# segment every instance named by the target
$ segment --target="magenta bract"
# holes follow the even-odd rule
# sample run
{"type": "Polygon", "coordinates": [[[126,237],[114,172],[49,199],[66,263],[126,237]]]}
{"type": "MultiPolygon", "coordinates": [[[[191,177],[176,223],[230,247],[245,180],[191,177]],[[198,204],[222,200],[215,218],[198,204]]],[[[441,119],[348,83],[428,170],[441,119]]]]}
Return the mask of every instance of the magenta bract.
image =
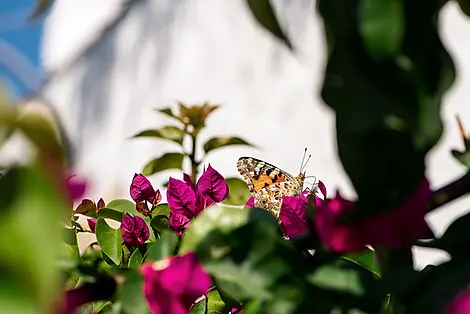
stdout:
{"type": "Polygon", "coordinates": [[[177,314],[187,314],[190,308],[196,300],[205,294],[210,287],[211,283],[210,277],[204,270],[196,254],[191,252],[181,256],[177,256],[149,264],[146,264],[141,267],[141,272],[144,276],[144,294],[149,305],[150,309],[153,314],[164,314],[168,313],[177,314]]]}
{"type": "Polygon", "coordinates": [[[65,181],[66,186],[66,190],[70,199],[74,201],[81,199],[84,195],[86,190],[87,182],[83,179],[76,178],[76,176],[70,176],[72,177],[68,177],[65,181]]]}
{"type": "Polygon", "coordinates": [[[130,195],[133,200],[137,202],[147,201],[153,203],[156,196],[156,192],[150,182],[146,177],[141,174],[136,173],[133,178],[130,188],[130,195]]]}
{"type": "Polygon", "coordinates": [[[122,237],[126,244],[135,247],[140,247],[148,240],[150,236],[150,232],[148,227],[144,220],[140,217],[136,216],[132,216],[126,213],[123,219],[122,219],[120,228],[122,237]]]}
{"type": "Polygon", "coordinates": [[[464,289],[464,290],[457,294],[452,300],[447,308],[445,312],[447,314],[466,314],[470,313],[470,290],[466,289],[464,289]]]}
{"type": "Polygon", "coordinates": [[[327,245],[331,250],[341,253],[364,251],[365,245],[380,246],[384,246],[390,248],[399,248],[405,246],[422,237],[427,235],[429,229],[425,219],[428,204],[431,194],[428,180],[424,179],[417,188],[403,205],[393,210],[370,217],[360,222],[352,224],[343,224],[339,222],[340,217],[354,210],[354,203],[341,197],[338,192],[334,199],[325,201],[318,209],[315,214],[315,223],[316,229],[321,241],[327,245]]]}
{"type": "Polygon", "coordinates": [[[96,219],[94,218],[88,218],[87,221],[88,225],[90,229],[93,233],[95,232],[96,224],[96,219]]]}
{"type": "Polygon", "coordinates": [[[183,181],[172,178],[169,179],[167,194],[168,205],[171,211],[169,224],[172,229],[181,235],[185,229],[189,226],[190,220],[198,216],[204,209],[217,203],[225,199],[228,195],[228,187],[223,177],[209,165],[208,169],[206,170],[196,184],[193,183],[190,177],[186,174],[183,175],[183,181]]]}
{"type": "Polygon", "coordinates": [[[199,190],[203,195],[208,196],[216,203],[226,199],[229,193],[229,189],[227,184],[225,180],[222,175],[213,169],[209,163],[207,170],[202,174],[197,183],[197,186],[199,190]]]}

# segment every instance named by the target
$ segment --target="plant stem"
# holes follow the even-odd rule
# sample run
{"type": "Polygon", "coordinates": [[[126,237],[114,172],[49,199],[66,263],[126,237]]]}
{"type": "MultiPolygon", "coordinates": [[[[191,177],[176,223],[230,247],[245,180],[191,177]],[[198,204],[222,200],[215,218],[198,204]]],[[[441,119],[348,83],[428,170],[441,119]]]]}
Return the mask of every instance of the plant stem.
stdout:
{"type": "Polygon", "coordinates": [[[453,182],[433,192],[430,206],[428,211],[430,212],[446,204],[467,194],[470,193],[470,172],[468,172],[460,178],[453,182]]]}
{"type": "Polygon", "coordinates": [[[197,135],[191,135],[191,143],[192,147],[189,156],[191,163],[191,180],[194,182],[196,182],[197,175],[198,173],[198,169],[199,163],[196,159],[196,149],[197,139],[197,135]]]}

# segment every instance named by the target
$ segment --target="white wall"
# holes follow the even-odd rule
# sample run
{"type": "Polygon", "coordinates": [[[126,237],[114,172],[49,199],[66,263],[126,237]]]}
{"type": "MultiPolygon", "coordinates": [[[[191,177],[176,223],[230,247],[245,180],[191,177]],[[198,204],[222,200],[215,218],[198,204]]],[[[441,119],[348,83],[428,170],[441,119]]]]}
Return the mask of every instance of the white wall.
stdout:
{"type": "MultiPolygon", "coordinates": [[[[237,175],[236,160],[242,155],[250,155],[267,160],[295,174],[298,170],[304,147],[308,147],[314,155],[306,171],[325,182],[330,191],[340,187],[346,196],[354,196],[353,190],[336,156],[332,113],[322,102],[318,92],[323,79],[324,49],[321,21],[314,11],[314,0],[274,0],[281,20],[297,50],[295,55],[259,26],[248,11],[244,1],[232,0],[139,0],[128,10],[116,1],[58,0],[45,26],[44,65],[57,74],[44,91],[44,97],[56,107],[77,146],[77,168],[94,181],[89,196],[111,198],[128,196],[128,185],[134,172],[138,172],[149,159],[174,148],[172,144],[149,139],[127,140],[130,136],[144,129],[164,125],[168,120],[151,109],[175,106],[177,100],[188,103],[209,101],[223,106],[208,120],[208,127],[202,135],[203,140],[215,135],[238,135],[260,146],[259,150],[242,147],[229,148],[211,154],[207,161],[226,176],[237,175]],[[111,23],[117,17],[123,18],[117,27],[111,23]],[[86,50],[101,34],[103,39],[86,50]]],[[[457,81],[446,97],[442,112],[445,123],[445,134],[428,158],[428,174],[434,187],[439,187],[464,173],[464,169],[453,160],[449,152],[451,148],[461,148],[454,116],[458,112],[470,127],[470,112],[465,89],[470,86],[470,39],[463,35],[470,32],[470,22],[453,2],[443,10],[441,31],[458,69],[457,81]]],[[[453,219],[470,208],[469,199],[459,201],[429,217],[439,235],[453,219]]],[[[169,175],[179,176],[178,172],[170,171],[150,178],[157,187],[169,175]]],[[[439,256],[420,252],[419,265],[435,260],[439,256]]]]}

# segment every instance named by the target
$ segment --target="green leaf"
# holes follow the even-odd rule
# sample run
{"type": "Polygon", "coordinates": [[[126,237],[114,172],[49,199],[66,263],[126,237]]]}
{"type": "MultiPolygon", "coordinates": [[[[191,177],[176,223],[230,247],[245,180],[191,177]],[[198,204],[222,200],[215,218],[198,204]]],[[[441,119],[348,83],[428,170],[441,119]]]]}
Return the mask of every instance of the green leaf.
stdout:
{"type": "Polygon", "coordinates": [[[170,256],[174,255],[174,251],[176,246],[178,242],[178,236],[174,232],[168,231],[163,233],[162,233],[160,237],[156,242],[150,243],[146,255],[145,253],[144,261],[155,261],[163,259],[170,256]]]}
{"type": "Polygon", "coordinates": [[[132,214],[137,213],[136,206],[134,203],[128,200],[124,199],[118,199],[110,201],[105,208],[108,208],[123,212],[132,213],[132,214]]]}
{"type": "Polygon", "coordinates": [[[154,215],[164,215],[168,217],[170,216],[170,209],[167,203],[163,203],[156,206],[152,213],[154,215]]]}
{"type": "Polygon", "coordinates": [[[378,277],[380,277],[380,269],[377,264],[374,251],[368,248],[367,251],[360,253],[352,253],[342,256],[341,258],[357,264],[368,270],[378,277]]]}
{"type": "Polygon", "coordinates": [[[386,57],[393,56],[399,53],[404,34],[404,14],[403,5],[401,0],[361,0],[360,11],[360,32],[364,41],[366,48],[370,55],[377,57],[386,57]]]}
{"type": "Polygon", "coordinates": [[[190,311],[191,314],[205,314],[207,309],[207,299],[205,298],[201,300],[192,307],[190,311]]]}
{"type": "Polygon", "coordinates": [[[64,242],[68,247],[70,251],[70,258],[77,260],[81,257],[80,256],[77,239],[77,235],[75,231],[75,229],[64,228],[62,233],[64,242]]]}
{"type": "Polygon", "coordinates": [[[101,249],[116,265],[120,265],[121,260],[122,256],[122,250],[121,245],[123,241],[121,235],[119,228],[117,230],[110,227],[103,218],[98,218],[96,223],[96,227],[95,232],[97,239],[99,246],[100,244],[101,249]]]}
{"type": "Polygon", "coordinates": [[[127,267],[136,269],[139,268],[143,260],[143,257],[139,249],[136,249],[132,254],[129,260],[129,266],[127,267]]]}
{"type": "Polygon", "coordinates": [[[112,219],[121,222],[124,216],[123,212],[119,211],[109,208],[106,207],[101,209],[98,212],[98,217],[112,219]]]}
{"type": "Polygon", "coordinates": [[[180,122],[182,122],[180,118],[176,115],[174,114],[170,108],[165,108],[163,109],[157,109],[157,111],[167,116],[175,119],[180,122]]]}
{"type": "Polygon", "coordinates": [[[207,295],[207,313],[210,314],[225,314],[230,312],[233,307],[231,306],[233,305],[226,305],[224,301],[222,299],[217,289],[215,289],[210,291],[207,295]]]}
{"type": "Polygon", "coordinates": [[[158,129],[148,130],[143,131],[133,136],[134,138],[141,137],[152,137],[164,139],[172,141],[180,145],[182,145],[185,133],[184,132],[184,131],[177,127],[173,126],[165,126],[158,129]]]}
{"type": "Polygon", "coordinates": [[[35,168],[17,168],[13,167],[7,172],[4,177],[0,177],[0,212],[1,216],[0,229],[0,304],[1,312],[10,313],[29,313],[32,306],[35,313],[45,313],[49,311],[51,302],[60,292],[61,276],[58,262],[66,253],[65,246],[62,242],[60,220],[62,211],[66,208],[56,190],[44,176],[44,170],[35,168]]]}
{"type": "Polygon", "coordinates": [[[462,257],[466,258],[470,257],[470,253],[468,249],[470,245],[470,239],[468,236],[468,230],[470,230],[470,213],[456,219],[447,229],[443,235],[439,238],[435,240],[427,242],[420,242],[419,246],[436,248],[444,250],[448,252],[453,258],[462,257]]]}
{"type": "Polygon", "coordinates": [[[34,304],[30,295],[28,295],[24,288],[20,283],[16,278],[12,278],[8,271],[0,268],[0,275],[2,279],[0,282],[0,307],[3,313],[9,313],[34,314],[38,313],[37,309],[34,304]]]}
{"type": "Polygon", "coordinates": [[[158,231],[160,233],[164,232],[164,231],[169,229],[169,220],[168,216],[164,215],[157,215],[153,217],[150,223],[151,227],[158,231]]]}
{"type": "MultiPolygon", "coordinates": [[[[403,35],[397,56],[378,59],[367,50],[361,37],[362,1],[330,0],[317,0],[318,8],[324,22],[328,48],[328,55],[321,95],[325,103],[335,111],[337,144],[340,160],[356,191],[358,198],[352,220],[357,220],[401,206],[425,177],[425,156],[436,144],[442,135],[441,102],[443,95],[455,79],[455,67],[439,36],[436,17],[441,5],[436,2],[419,5],[403,5],[401,15],[408,17],[402,26],[403,35]],[[412,17],[414,27],[409,27],[409,17],[412,17]]],[[[398,15],[396,9],[391,8],[396,13],[369,9],[367,20],[382,19],[384,14],[398,15]]],[[[396,25],[387,25],[397,35],[396,25]]],[[[394,38],[385,38],[392,41],[392,47],[397,46],[394,38]]],[[[372,6],[372,0],[365,0],[372,6]]],[[[386,0],[379,0],[377,6],[386,0]]]]}
{"type": "Polygon", "coordinates": [[[117,293],[117,301],[121,304],[121,308],[124,313],[141,314],[149,314],[149,309],[142,290],[143,288],[144,278],[138,271],[130,270],[125,273],[125,279],[124,283],[119,286],[117,293]]]}
{"type": "Polygon", "coordinates": [[[180,153],[166,153],[160,157],[155,159],[151,161],[146,165],[142,171],[143,176],[149,176],[156,173],[166,170],[171,169],[182,169],[182,165],[184,157],[184,154],[180,153]]]}
{"type": "Polygon", "coordinates": [[[465,260],[451,261],[432,268],[425,274],[425,279],[419,287],[412,292],[419,291],[410,301],[408,308],[409,313],[441,314],[446,312],[450,302],[459,292],[468,291],[468,284],[470,281],[470,268],[468,263],[468,259],[465,260]]]}
{"type": "Polygon", "coordinates": [[[235,205],[244,205],[250,197],[251,195],[247,186],[246,182],[238,178],[227,178],[226,181],[230,191],[228,196],[222,203],[224,204],[237,206],[235,205]]]}
{"type": "Polygon", "coordinates": [[[258,22],[275,36],[280,39],[291,49],[292,49],[291,43],[281,28],[279,24],[273,8],[269,0],[247,0],[247,2],[251,11],[258,22]]]}
{"type": "Polygon", "coordinates": [[[468,152],[461,152],[456,150],[452,150],[451,152],[454,158],[455,158],[464,166],[468,169],[470,169],[470,151],[468,152]]]}
{"type": "Polygon", "coordinates": [[[227,146],[234,145],[240,145],[255,146],[248,142],[238,137],[216,137],[209,139],[204,145],[204,150],[206,154],[212,150],[227,146]]]}
{"type": "Polygon", "coordinates": [[[348,292],[359,296],[363,295],[367,292],[361,282],[360,274],[356,271],[350,269],[342,270],[335,266],[326,265],[320,267],[312,274],[308,276],[307,280],[314,285],[333,290],[343,292],[348,292]]]}
{"type": "Polygon", "coordinates": [[[281,276],[286,275],[290,268],[289,263],[276,252],[280,238],[278,225],[274,217],[265,210],[261,209],[243,209],[220,207],[207,208],[195,219],[183,238],[180,248],[180,254],[190,251],[196,251],[206,270],[215,278],[218,288],[235,299],[244,299],[253,297],[260,298],[267,298],[271,296],[270,288],[281,276]]]}

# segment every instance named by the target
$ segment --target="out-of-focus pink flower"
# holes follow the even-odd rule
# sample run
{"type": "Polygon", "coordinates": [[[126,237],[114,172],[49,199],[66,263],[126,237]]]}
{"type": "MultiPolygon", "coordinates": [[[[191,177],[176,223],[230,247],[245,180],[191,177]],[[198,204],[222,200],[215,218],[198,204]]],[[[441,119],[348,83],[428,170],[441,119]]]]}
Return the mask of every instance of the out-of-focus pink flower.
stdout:
{"type": "Polygon", "coordinates": [[[96,223],[97,220],[94,218],[88,218],[87,221],[89,227],[92,232],[95,233],[96,223]]]}
{"type": "Polygon", "coordinates": [[[169,179],[167,194],[168,204],[171,210],[169,224],[172,229],[181,235],[184,230],[189,226],[191,220],[200,214],[204,209],[217,203],[225,199],[228,195],[228,186],[223,177],[209,165],[208,169],[203,174],[195,185],[187,174],[183,174],[183,181],[172,178],[169,179]]]}
{"type": "Polygon", "coordinates": [[[86,180],[78,178],[74,175],[72,175],[67,178],[65,182],[66,186],[66,190],[70,199],[73,201],[79,200],[80,199],[84,196],[86,189],[87,184],[86,180]]]}
{"type": "Polygon", "coordinates": [[[364,227],[368,233],[368,239],[371,245],[382,245],[391,248],[400,248],[418,239],[427,235],[429,228],[425,220],[425,217],[431,195],[430,185],[427,179],[424,179],[410,197],[405,201],[403,205],[393,210],[370,218],[364,221],[364,227]]]}
{"type": "Polygon", "coordinates": [[[452,300],[447,308],[445,312],[447,314],[466,314],[470,313],[470,291],[469,289],[465,289],[457,294],[452,300]]]}
{"type": "Polygon", "coordinates": [[[431,195],[428,181],[424,179],[413,194],[406,201],[403,205],[394,210],[369,217],[359,223],[345,224],[339,222],[339,218],[354,210],[354,203],[341,197],[338,192],[335,198],[324,202],[319,207],[315,214],[315,223],[316,229],[321,241],[327,245],[331,250],[342,253],[363,251],[366,244],[374,246],[383,246],[391,248],[399,248],[411,243],[421,237],[425,236],[429,230],[424,218],[426,213],[429,200],[431,195]]]}
{"type": "Polygon", "coordinates": [[[141,272],[144,276],[144,294],[149,305],[150,309],[153,314],[164,314],[168,313],[177,314],[187,314],[190,308],[197,299],[205,294],[210,287],[211,283],[210,277],[204,270],[195,253],[190,252],[181,256],[177,256],[152,263],[146,264],[141,267],[141,272]]]}
{"type": "Polygon", "coordinates": [[[363,237],[364,230],[361,230],[359,225],[343,224],[338,221],[340,217],[348,213],[354,209],[354,203],[343,198],[337,190],[335,198],[328,200],[326,200],[316,209],[314,221],[316,230],[321,242],[327,245],[332,251],[344,253],[347,252],[359,252],[365,250],[365,240],[363,237]]]}
{"type": "Polygon", "coordinates": [[[148,227],[144,220],[140,217],[136,216],[132,216],[126,213],[123,219],[122,219],[120,228],[122,237],[126,244],[135,247],[140,247],[148,240],[150,236],[150,232],[148,227]]]}

